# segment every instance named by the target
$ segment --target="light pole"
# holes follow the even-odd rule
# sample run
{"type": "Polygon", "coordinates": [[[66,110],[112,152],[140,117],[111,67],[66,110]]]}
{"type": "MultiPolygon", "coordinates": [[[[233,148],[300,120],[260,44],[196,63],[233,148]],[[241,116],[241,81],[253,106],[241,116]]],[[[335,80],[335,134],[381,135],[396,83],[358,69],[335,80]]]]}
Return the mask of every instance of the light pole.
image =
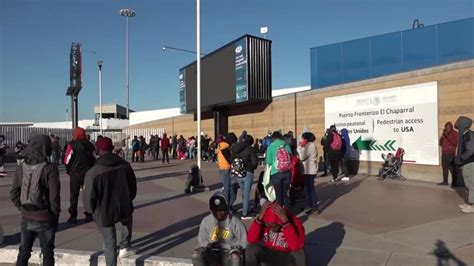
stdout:
{"type": "Polygon", "coordinates": [[[129,118],[129,50],[128,33],[129,19],[130,17],[134,17],[136,16],[136,12],[134,10],[130,9],[121,9],[120,11],[120,15],[126,17],[126,115],[128,120],[129,118]]]}
{"type": "Polygon", "coordinates": [[[103,61],[101,60],[97,61],[97,62],[99,69],[99,129],[101,136],[103,133],[102,128],[103,130],[102,123],[102,69],[103,61]]]}
{"type": "Polygon", "coordinates": [[[197,38],[196,43],[196,50],[197,72],[197,135],[198,143],[197,150],[198,148],[197,157],[197,165],[201,171],[201,140],[200,136],[201,128],[201,55],[200,32],[200,0],[196,0],[196,33],[197,38]]]}

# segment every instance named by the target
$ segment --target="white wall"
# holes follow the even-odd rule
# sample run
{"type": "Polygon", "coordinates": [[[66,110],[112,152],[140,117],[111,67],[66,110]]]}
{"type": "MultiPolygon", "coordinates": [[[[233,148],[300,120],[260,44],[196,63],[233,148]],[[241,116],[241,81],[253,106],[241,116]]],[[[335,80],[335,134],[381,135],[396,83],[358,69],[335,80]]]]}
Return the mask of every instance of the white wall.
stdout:
{"type": "Polygon", "coordinates": [[[151,111],[134,112],[130,113],[130,125],[133,125],[161,119],[172,117],[181,115],[180,114],[180,108],[168,108],[170,109],[150,110],[151,111]]]}
{"type": "MultiPolygon", "coordinates": [[[[102,120],[103,124],[103,129],[120,129],[128,126],[129,125],[129,121],[128,120],[118,119],[104,119],[102,120]]],[[[47,122],[33,123],[32,127],[53,128],[71,128],[71,121],[65,122],[67,121],[63,121],[61,122],[47,122]]],[[[81,120],[78,122],[78,126],[81,127],[85,129],[90,128],[97,128],[98,130],[98,126],[96,127],[92,125],[96,122],[92,119],[87,119],[89,120],[81,120]]]]}

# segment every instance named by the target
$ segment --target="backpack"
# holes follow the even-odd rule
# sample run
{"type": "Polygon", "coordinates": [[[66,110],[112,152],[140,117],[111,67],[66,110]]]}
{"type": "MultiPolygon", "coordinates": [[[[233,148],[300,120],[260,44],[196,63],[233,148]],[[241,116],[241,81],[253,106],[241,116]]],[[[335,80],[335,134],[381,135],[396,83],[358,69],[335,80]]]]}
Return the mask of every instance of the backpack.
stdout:
{"type": "Polygon", "coordinates": [[[132,149],[134,150],[138,150],[139,148],[139,142],[134,140],[132,143],[132,149]]]}
{"type": "Polygon", "coordinates": [[[198,166],[196,165],[192,165],[190,169],[189,168],[188,176],[185,183],[185,188],[184,192],[186,193],[190,193],[192,192],[191,187],[201,187],[203,183],[202,176],[200,175],[200,171],[198,166]]]}
{"type": "Polygon", "coordinates": [[[340,135],[336,132],[332,132],[333,136],[333,139],[331,143],[330,144],[331,149],[334,151],[340,151],[342,147],[342,139],[340,135]]]}
{"type": "Polygon", "coordinates": [[[23,174],[22,178],[21,193],[20,199],[22,207],[28,210],[43,210],[47,208],[44,203],[45,189],[42,183],[41,179],[44,167],[48,164],[45,162],[39,164],[31,165],[24,163],[21,165],[23,174]]]}
{"type": "Polygon", "coordinates": [[[291,169],[291,157],[287,150],[286,150],[284,145],[283,145],[279,147],[278,146],[276,155],[277,163],[276,167],[279,172],[283,172],[290,171],[291,169]]]}
{"type": "Polygon", "coordinates": [[[247,173],[246,166],[245,168],[245,163],[243,159],[239,157],[235,157],[232,161],[230,167],[230,173],[231,177],[243,178],[246,177],[247,173]]]}

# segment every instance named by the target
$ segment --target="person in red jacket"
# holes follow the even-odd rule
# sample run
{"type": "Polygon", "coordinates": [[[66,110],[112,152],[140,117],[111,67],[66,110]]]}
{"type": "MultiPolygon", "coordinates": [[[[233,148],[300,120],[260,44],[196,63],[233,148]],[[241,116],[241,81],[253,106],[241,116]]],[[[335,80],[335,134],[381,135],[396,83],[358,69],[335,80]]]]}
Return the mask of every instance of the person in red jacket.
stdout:
{"type": "Polygon", "coordinates": [[[437,184],[440,185],[448,185],[448,170],[451,172],[452,182],[451,186],[453,187],[457,186],[457,176],[458,170],[454,162],[458,141],[459,136],[457,131],[453,130],[453,125],[450,121],[445,124],[445,128],[439,141],[439,145],[441,146],[442,150],[442,164],[443,178],[443,182],[437,184]]]}
{"type": "Polygon", "coordinates": [[[162,154],[162,163],[166,162],[165,161],[165,157],[168,164],[169,164],[169,156],[168,152],[170,147],[170,142],[168,138],[166,133],[164,133],[160,143],[162,154]]]}
{"type": "Polygon", "coordinates": [[[298,217],[275,202],[266,202],[262,207],[260,213],[250,226],[247,237],[248,245],[246,249],[246,265],[261,265],[262,263],[268,265],[290,265],[301,266],[306,265],[306,261],[304,247],[305,230],[301,221],[298,217]]]}

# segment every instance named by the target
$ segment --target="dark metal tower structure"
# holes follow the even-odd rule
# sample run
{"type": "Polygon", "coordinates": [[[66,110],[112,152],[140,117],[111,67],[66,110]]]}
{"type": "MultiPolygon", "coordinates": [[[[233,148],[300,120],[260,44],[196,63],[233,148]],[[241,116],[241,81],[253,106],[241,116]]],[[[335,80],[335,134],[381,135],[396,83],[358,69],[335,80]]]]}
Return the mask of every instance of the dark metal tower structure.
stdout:
{"type": "Polygon", "coordinates": [[[71,105],[72,127],[74,128],[78,127],[78,95],[82,87],[82,56],[81,45],[78,43],[72,43],[70,53],[70,85],[67,90],[66,95],[71,97],[71,105]]]}

